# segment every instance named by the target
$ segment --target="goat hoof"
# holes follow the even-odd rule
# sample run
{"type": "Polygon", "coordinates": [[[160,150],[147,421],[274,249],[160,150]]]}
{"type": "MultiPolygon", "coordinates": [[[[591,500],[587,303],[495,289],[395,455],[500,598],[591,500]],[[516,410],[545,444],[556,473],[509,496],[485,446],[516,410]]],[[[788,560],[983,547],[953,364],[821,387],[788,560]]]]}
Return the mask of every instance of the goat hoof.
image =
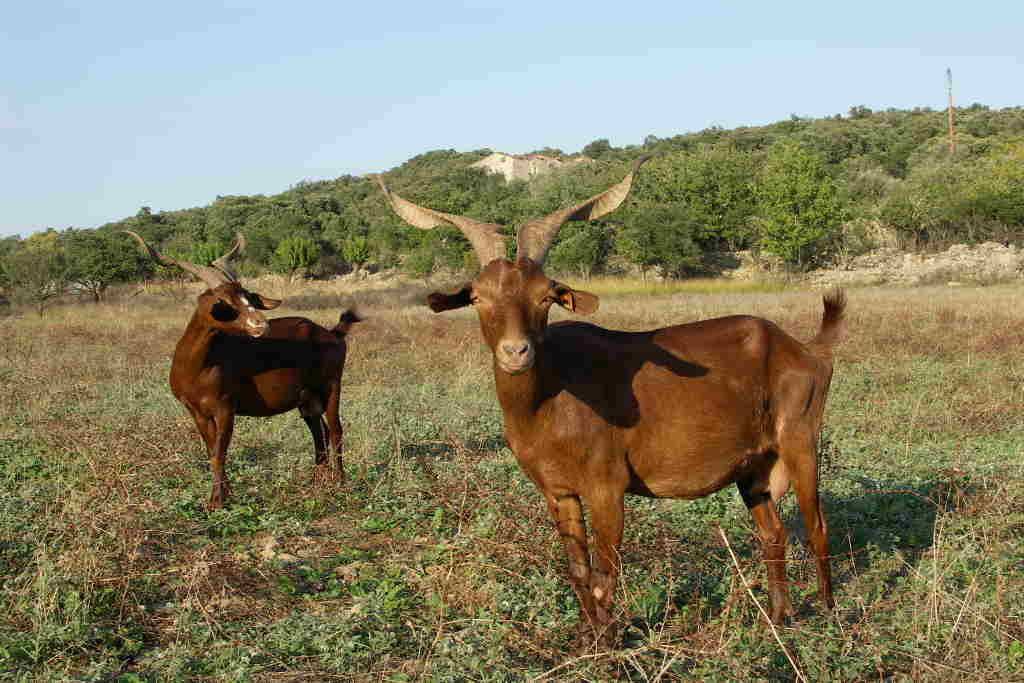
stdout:
{"type": "Polygon", "coordinates": [[[616,649],[618,645],[618,627],[613,623],[593,625],[586,623],[579,623],[575,633],[569,640],[569,650],[576,654],[584,654],[616,649]]]}
{"type": "Polygon", "coordinates": [[[220,509],[226,505],[230,498],[230,489],[225,485],[212,493],[207,506],[208,511],[212,511],[220,509]]]}

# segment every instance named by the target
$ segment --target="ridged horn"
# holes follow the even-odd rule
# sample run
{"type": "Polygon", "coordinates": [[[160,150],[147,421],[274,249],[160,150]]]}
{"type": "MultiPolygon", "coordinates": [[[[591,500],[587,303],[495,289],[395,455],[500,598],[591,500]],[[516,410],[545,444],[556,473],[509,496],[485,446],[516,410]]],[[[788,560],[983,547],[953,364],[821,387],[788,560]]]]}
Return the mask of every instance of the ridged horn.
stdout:
{"type": "Polygon", "coordinates": [[[565,222],[573,220],[594,220],[611,212],[620,206],[630,191],[634,177],[639,167],[654,155],[645,155],[635,162],[631,171],[624,179],[605,191],[578,204],[555,212],[545,217],[528,222],[519,231],[517,239],[517,257],[527,257],[541,265],[560,228],[565,222]]]}
{"type": "MultiPolygon", "coordinates": [[[[186,261],[176,259],[163,255],[153,247],[147,244],[141,236],[132,231],[125,230],[121,232],[132,235],[154,260],[165,265],[180,267],[205,283],[212,289],[218,286],[236,280],[218,268],[197,265],[186,261]]],[[[233,253],[230,251],[218,261],[233,253]]]]}
{"type": "Polygon", "coordinates": [[[235,260],[244,250],[246,246],[246,241],[244,236],[240,231],[236,231],[236,241],[233,247],[227,252],[219,258],[213,261],[211,265],[219,269],[232,281],[238,281],[237,275],[230,266],[231,261],[235,260]]]}
{"type": "Polygon", "coordinates": [[[502,233],[502,225],[481,222],[462,216],[449,214],[422,207],[401,197],[390,190],[380,176],[375,177],[392,209],[403,220],[414,227],[425,230],[431,229],[443,224],[459,229],[470,242],[482,266],[486,265],[493,260],[506,257],[505,237],[502,233]]]}

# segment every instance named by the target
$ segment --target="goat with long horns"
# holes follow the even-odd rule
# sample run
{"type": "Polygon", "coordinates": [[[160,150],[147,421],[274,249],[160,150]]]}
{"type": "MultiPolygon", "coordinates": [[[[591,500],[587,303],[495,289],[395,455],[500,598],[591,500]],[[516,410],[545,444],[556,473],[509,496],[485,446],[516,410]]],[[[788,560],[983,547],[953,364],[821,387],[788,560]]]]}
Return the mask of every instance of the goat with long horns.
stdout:
{"type": "Polygon", "coordinates": [[[541,491],[568,554],[569,578],[580,601],[584,632],[610,643],[614,631],[613,598],[620,569],[619,548],[623,532],[624,494],[696,500],[735,482],[758,528],[767,567],[772,620],[778,622],[792,612],[784,567],[786,532],[775,505],[793,485],[817,563],[819,594],[828,607],[833,604],[826,524],[819,505],[816,448],[832,372],[832,349],[839,336],[846,300],[841,290],[826,294],[820,331],[804,345],[766,319],[737,315],[642,332],[620,332],[573,320],[547,325],[552,303],[584,316],[597,311],[599,298],[546,277],[541,266],[560,227],[569,220],[593,220],[614,211],[627,196],[642,158],[622,181],[594,197],[522,226],[517,235],[517,259],[507,261],[501,226],[424,208],[395,194],[378,178],[385,196],[395,213],[414,227],[427,230],[443,224],[457,228],[467,236],[483,267],[478,276],[454,294],[430,293],[427,304],[436,312],[472,305],[477,311],[483,338],[492,351],[496,392],[504,414],[505,435],[520,466],[541,491]],[[582,505],[588,508],[596,545],[590,554],[582,505]]]}
{"type": "Polygon", "coordinates": [[[343,480],[341,453],[343,433],[339,418],[340,386],[347,350],[346,336],[352,324],[362,319],[351,308],[341,314],[338,324],[329,330],[303,317],[284,317],[267,320],[261,311],[274,309],[282,302],[245,290],[229,265],[245,247],[244,237],[238,232],[235,246],[209,266],[201,266],[161,254],[134,232],[128,231],[155,261],[182,268],[209,286],[199,296],[194,314],[176,346],[169,379],[172,392],[192,416],[208,450],[213,480],[209,509],[219,508],[229,499],[230,489],[224,465],[236,415],[266,417],[298,409],[309,429],[315,446],[314,481],[343,480]],[[328,449],[336,453],[334,463],[328,462],[328,449]]]}

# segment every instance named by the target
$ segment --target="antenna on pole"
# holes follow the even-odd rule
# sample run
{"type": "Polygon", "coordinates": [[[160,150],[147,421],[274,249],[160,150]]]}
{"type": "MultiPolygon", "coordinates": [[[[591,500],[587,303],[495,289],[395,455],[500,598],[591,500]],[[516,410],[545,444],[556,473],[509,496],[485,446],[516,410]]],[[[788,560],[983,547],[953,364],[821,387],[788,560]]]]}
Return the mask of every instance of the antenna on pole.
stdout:
{"type": "Polygon", "coordinates": [[[948,119],[949,141],[949,152],[952,157],[955,153],[954,122],[954,109],[953,90],[951,69],[947,68],[946,73],[947,79],[948,101],[948,119]]]}

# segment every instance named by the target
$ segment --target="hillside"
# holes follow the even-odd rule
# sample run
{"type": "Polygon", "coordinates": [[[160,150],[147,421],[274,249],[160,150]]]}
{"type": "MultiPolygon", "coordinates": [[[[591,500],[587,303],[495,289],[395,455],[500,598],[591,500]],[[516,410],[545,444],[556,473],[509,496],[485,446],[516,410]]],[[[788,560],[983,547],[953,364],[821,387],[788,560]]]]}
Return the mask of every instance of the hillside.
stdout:
{"type": "MultiPolygon", "coordinates": [[[[1024,228],[1024,107],[993,110],[979,104],[956,110],[956,151],[949,152],[945,112],[926,109],[878,111],[853,106],[847,115],[821,119],[796,118],[763,126],[705,130],[666,138],[647,136],[641,144],[617,148],[597,139],[575,155],[545,148],[532,153],[568,162],[586,155],[595,163],[567,164],[527,181],[510,182],[471,166],[492,154],[492,150],[426,152],[385,173],[392,188],[404,196],[434,209],[507,225],[510,233],[525,219],[544,214],[603,189],[620,178],[631,161],[648,152],[660,155],[645,166],[626,205],[601,223],[566,225],[549,257],[550,268],[586,275],[615,268],[638,269],[672,277],[714,271],[714,253],[749,249],[770,255],[790,269],[803,270],[855,256],[881,244],[907,251],[935,251],[956,243],[996,242],[1020,245],[1024,228]]],[[[91,231],[94,242],[130,261],[116,277],[144,275],[147,264],[137,260],[120,230],[133,229],[169,252],[196,261],[207,261],[228,245],[235,231],[243,231],[249,241],[243,272],[306,270],[325,277],[357,267],[399,267],[420,276],[438,269],[461,269],[467,261],[468,245],[459,233],[441,229],[428,232],[410,230],[390,213],[370,178],[343,176],[328,181],[300,181],[279,195],[221,196],[207,206],[155,213],[143,206],[135,215],[91,230],[54,231],[0,241],[0,263],[7,263],[32,244],[52,243],[54,249],[91,231]]],[[[16,267],[4,266],[8,286],[16,267]]]]}

